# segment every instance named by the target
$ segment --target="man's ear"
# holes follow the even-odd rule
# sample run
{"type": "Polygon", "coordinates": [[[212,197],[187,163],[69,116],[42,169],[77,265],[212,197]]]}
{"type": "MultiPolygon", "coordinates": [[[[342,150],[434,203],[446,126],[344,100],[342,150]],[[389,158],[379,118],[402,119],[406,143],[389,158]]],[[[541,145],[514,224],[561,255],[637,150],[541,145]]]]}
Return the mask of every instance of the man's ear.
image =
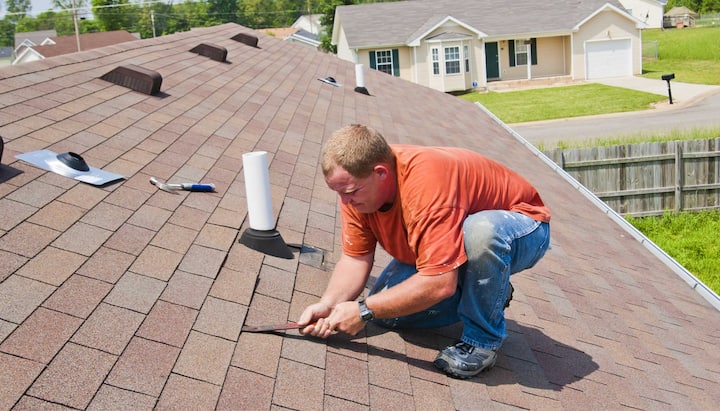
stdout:
{"type": "Polygon", "coordinates": [[[382,179],[386,179],[389,175],[389,169],[387,165],[382,163],[381,163],[374,166],[373,171],[375,173],[382,179]]]}

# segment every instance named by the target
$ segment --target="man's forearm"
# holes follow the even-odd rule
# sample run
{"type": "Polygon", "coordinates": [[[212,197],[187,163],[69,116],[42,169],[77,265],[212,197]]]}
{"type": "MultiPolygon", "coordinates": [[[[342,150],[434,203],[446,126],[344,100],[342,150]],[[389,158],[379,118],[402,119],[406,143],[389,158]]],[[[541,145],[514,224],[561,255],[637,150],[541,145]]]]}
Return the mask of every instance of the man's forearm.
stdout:
{"type": "Polygon", "coordinates": [[[373,256],[355,257],[351,257],[344,255],[339,259],[332,273],[327,287],[320,301],[331,308],[341,302],[354,300],[363,291],[372,266],[373,256]]]}
{"type": "Polygon", "coordinates": [[[373,311],[376,318],[394,318],[417,313],[430,307],[453,295],[457,287],[457,269],[438,275],[426,275],[416,274],[404,281],[379,293],[372,295],[366,299],[367,306],[373,311]]]}

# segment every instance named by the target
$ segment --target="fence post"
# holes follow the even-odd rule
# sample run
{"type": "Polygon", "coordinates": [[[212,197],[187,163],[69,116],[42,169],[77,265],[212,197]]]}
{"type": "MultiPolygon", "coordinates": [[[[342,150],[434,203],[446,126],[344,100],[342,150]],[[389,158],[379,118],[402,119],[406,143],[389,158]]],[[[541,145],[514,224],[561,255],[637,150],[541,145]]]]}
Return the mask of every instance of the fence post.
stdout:
{"type": "Polygon", "coordinates": [[[678,141],[675,148],[675,204],[675,212],[677,213],[683,210],[683,193],[684,175],[683,152],[682,143],[678,141]]]}

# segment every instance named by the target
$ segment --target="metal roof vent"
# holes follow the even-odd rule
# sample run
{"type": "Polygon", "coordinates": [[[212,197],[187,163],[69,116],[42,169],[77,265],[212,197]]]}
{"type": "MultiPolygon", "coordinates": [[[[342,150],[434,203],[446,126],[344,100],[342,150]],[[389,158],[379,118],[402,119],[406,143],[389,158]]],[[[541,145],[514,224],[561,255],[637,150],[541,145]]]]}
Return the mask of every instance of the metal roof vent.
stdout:
{"type": "Polygon", "coordinates": [[[196,53],[202,56],[207,57],[215,61],[222,62],[226,62],[227,53],[227,49],[223,47],[215,45],[205,43],[201,43],[190,50],[190,52],[196,53]]]}
{"type": "Polygon", "coordinates": [[[111,82],[118,85],[123,86],[142,93],[153,95],[159,92],[162,82],[162,78],[160,74],[154,71],[136,65],[128,64],[130,65],[120,66],[102,76],[101,79],[111,82]]]}
{"type": "Polygon", "coordinates": [[[258,43],[258,37],[249,34],[243,33],[239,33],[234,36],[231,39],[245,44],[252,47],[259,48],[257,45],[258,43]]]}

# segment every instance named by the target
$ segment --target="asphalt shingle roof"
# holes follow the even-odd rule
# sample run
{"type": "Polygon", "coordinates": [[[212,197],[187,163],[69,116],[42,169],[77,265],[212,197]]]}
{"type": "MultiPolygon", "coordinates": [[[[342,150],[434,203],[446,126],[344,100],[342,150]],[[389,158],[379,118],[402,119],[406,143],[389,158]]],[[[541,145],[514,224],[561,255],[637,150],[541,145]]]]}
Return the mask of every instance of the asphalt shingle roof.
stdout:
{"type": "MultiPolygon", "coordinates": [[[[78,409],[492,409],[715,409],[720,399],[720,314],[648,249],[488,115],[469,102],[374,71],[364,73],[369,96],[354,91],[355,65],[325,54],[235,25],[225,25],[132,42],[0,69],[0,134],[6,143],[0,171],[0,409],[68,407],[78,409]],[[494,370],[464,382],[437,372],[431,363],[437,351],[460,334],[459,328],[388,333],[373,326],[354,338],[338,335],[322,341],[291,332],[284,335],[241,333],[241,325],[293,320],[322,293],[340,248],[336,197],[325,185],[318,165],[321,143],[335,129],[353,122],[375,125],[391,142],[462,146],[477,150],[515,169],[536,185],[552,212],[552,249],[536,267],[512,277],[516,296],[506,314],[509,334],[494,370]],[[292,260],[266,256],[237,242],[248,222],[241,154],[259,150],[268,151],[272,200],[280,232],[287,243],[303,245],[292,260]],[[81,154],[90,165],[127,176],[125,180],[103,187],[91,186],[15,159],[15,155],[40,149],[81,154]],[[131,63],[162,74],[162,93],[152,97],[99,79],[108,70],[131,63]],[[173,182],[200,181],[217,184],[216,193],[165,193],[149,183],[150,175],[173,182]],[[201,42],[227,48],[228,62],[218,62],[188,51],[201,42]],[[253,33],[260,38],[258,49],[230,39],[238,33],[253,33]],[[332,76],[343,86],[335,87],[316,79],[332,76]]],[[[374,274],[389,260],[381,252],[374,274]]]]}
{"type": "Polygon", "coordinates": [[[336,10],[336,18],[343,26],[350,49],[386,45],[404,45],[416,40],[449,17],[491,37],[534,35],[545,33],[570,33],[573,28],[606,4],[610,4],[621,10],[625,10],[619,2],[603,0],[559,1],[540,3],[532,0],[504,1],[499,0],[485,1],[459,0],[413,0],[409,1],[338,6],[336,10]]]}

